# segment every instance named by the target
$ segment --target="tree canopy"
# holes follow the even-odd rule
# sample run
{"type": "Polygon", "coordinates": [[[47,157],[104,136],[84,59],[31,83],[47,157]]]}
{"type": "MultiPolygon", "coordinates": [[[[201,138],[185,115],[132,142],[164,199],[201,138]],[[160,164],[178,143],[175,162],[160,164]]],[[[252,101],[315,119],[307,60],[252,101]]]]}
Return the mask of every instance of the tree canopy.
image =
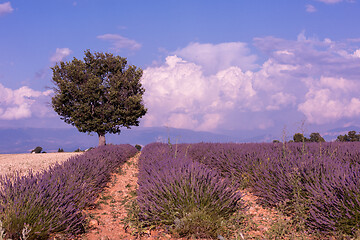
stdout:
{"type": "Polygon", "coordinates": [[[296,142],[325,142],[324,138],[318,133],[316,132],[310,134],[310,138],[306,138],[302,133],[295,133],[293,137],[293,141],[296,142]]]}
{"type": "Polygon", "coordinates": [[[132,65],[128,65],[126,59],[109,53],[96,52],[93,54],[87,49],[83,61],[75,58],[70,62],[61,62],[52,67],[53,73],[52,79],[55,86],[54,89],[55,94],[52,98],[52,106],[55,110],[65,122],[74,126],[81,132],[85,132],[89,133],[94,132],[98,134],[99,138],[99,145],[106,145],[105,136],[106,133],[121,133],[121,127],[129,128],[139,125],[139,119],[146,114],[147,110],[143,104],[142,97],[145,91],[141,84],[142,70],[132,65]]]}
{"type": "Polygon", "coordinates": [[[315,132],[310,134],[310,137],[309,141],[312,142],[325,142],[325,140],[319,133],[315,132]]]}
{"type": "Polygon", "coordinates": [[[343,135],[339,135],[337,138],[337,141],[344,142],[351,142],[360,141],[360,134],[356,134],[356,131],[349,131],[348,134],[343,135]]]}
{"type": "Polygon", "coordinates": [[[305,140],[307,140],[302,133],[295,133],[293,137],[293,141],[296,142],[305,142],[305,140]]]}

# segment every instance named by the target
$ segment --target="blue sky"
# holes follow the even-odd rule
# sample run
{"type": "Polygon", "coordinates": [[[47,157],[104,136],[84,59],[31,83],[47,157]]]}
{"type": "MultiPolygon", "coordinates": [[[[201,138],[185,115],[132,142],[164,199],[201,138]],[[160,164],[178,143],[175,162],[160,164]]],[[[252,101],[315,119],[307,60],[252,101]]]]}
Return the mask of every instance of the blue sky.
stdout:
{"type": "Polygon", "coordinates": [[[149,110],[147,115],[141,120],[141,127],[163,126],[221,133],[240,130],[260,130],[280,133],[285,128],[292,132],[298,132],[303,122],[309,132],[314,131],[324,132],[328,129],[349,126],[360,126],[360,27],[360,4],[358,0],[272,0],[182,1],[168,0],[156,1],[142,0],[124,1],[120,0],[92,1],[43,0],[33,1],[22,0],[0,1],[0,128],[37,127],[67,127],[51,108],[51,66],[60,61],[71,61],[73,57],[82,58],[85,50],[110,52],[127,58],[129,63],[141,67],[144,71],[142,82],[146,90],[144,101],[149,110]]]}

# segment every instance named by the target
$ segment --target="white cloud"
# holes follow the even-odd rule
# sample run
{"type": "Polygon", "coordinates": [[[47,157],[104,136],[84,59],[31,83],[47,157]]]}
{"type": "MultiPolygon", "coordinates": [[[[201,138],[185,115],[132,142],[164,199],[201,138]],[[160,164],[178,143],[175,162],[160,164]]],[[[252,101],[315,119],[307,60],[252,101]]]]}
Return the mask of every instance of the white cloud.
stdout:
{"type": "Polygon", "coordinates": [[[348,80],[341,77],[338,78],[334,77],[323,77],[323,75],[320,79],[320,85],[324,87],[326,87],[335,91],[339,91],[340,90],[344,92],[345,93],[351,91],[355,91],[359,89],[359,83],[358,83],[354,81],[348,80]]]}
{"type": "MultiPolygon", "coordinates": [[[[305,116],[308,123],[324,124],[345,119],[350,122],[360,116],[360,98],[357,94],[360,90],[360,60],[357,55],[360,43],[355,41],[346,41],[338,42],[326,38],[322,40],[305,36],[305,32],[301,32],[296,40],[289,40],[270,37],[254,39],[254,45],[268,57],[262,65],[246,70],[239,66],[238,62],[230,60],[225,64],[221,65],[223,60],[236,58],[227,51],[218,51],[219,46],[230,49],[232,45],[190,44],[186,48],[175,51],[185,56],[168,56],[165,63],[146,68],[142,80],[146,90],[144,98],[145,103],[149,110],[143,121],[144,126],[164,126],[186,128],[196,130],[216,131],[218,129],[253,129],[278,128],[292,123],[287,121],[297,121],[305,116]],[[201,56],[196,58],[202,51],[207,58],[201,56]],[[209,70],[212,65],[214,69],[209,70]]],[[[255,63],[250,60],[244,62],[248,64],[255,63]]],[[[246,52],[245,56],[252,56],[250,52],[246,52]]]]}
{"type": "Polygon", "coordinates": [[[288,106],[294,106],[296,102],[296,97],[291,94],[280,92],[278,92],[276,93],[270,97],[270,103],[266,108],[266,110],[279,110],[283,107],[288,106]]]}
{"type": "Polygon", "coordinates": [[[307,5],[306,6],[306,12],[312,13],[317,11],[317,10],[313,5],[309,4],[307,5]]]}
{"type": "Polygon", "coordinates": [[[40,116],[44,116],[50,110],[45,106],[44,101],[48,100],[49,96],[53,91],[49,90],[42,92],[33,90],[26,86],[22,87],[18,89],[14,90],[6,88],[0,83],[0,119],[5,120],[14,120],[31,117],[34,114],[40,116]]]}
{"type": "Polygon", "coordinates": [[[191,43],[183,49],[179,49],[173,53],[186,60],[192,62],[202,67],[205,74],[214,74],[220,71],[228,68],[234,66],[238,67],[244,71],[255,69],[258,66],[255,62],[257,58],[255,55],[250,54],[250,51],[246,43],[238,42],[227,42],[229,43],[211,44],[191,43]]]}
{"type": "MultiPolygon", "coordinates": [[[[261,79],[262,75],[249,71],[244,72],[238,67],[234,66],[218,72],[213,75],[205,75],[202,67],[194,63],[186,61],[179,57],[175,56],[167,56],[165,64],[158,67],[150,67],[144,70],[142,82],[146,91],[144,97],[145,104],[149,110],[147,114],[144,118],[143,126],[165,126],[198,130],[211,131],[220,127],[225,129],[231,119],[237,119],[246,117],[247,113],[271,110],[278,110],[282,107],[288,106],[293,104],[295,97],[290,94],[286,93],[271,91],[266,87],[268,78],[261,79]],[[255,81],[257,81],[258,88],[255,88],[255,81]],[[258,91],[263,95],[259,96],[258,91]]],[[[263,121],[256,121],[254,124],[265,126],[263,121]]],[[[277,72],[283,67],[277,66],[273,72],[277,72]]],[[[278,86],[273,89],[282,89],[278,86]]]]}
{"type": "Polygon", "coordinates": [[[360,58],[360,49],[357,49],[353,54],[352,56],[358,58],[360,58]]]}
{"type": "Polygon", "coordinates": [[[305,101],[298,106],[299,111],[304,113],[310,123],[315,123],[320,124],[332,122],[345,118],[352,118],[360,115],[360,101],[358,98],[358,92],[360,88],[360,83],[357,81],[341,78],[329,77],[325,77],[321,76],[320,80],[312,79],[306,79],[305,84],[309,86],[309,90],[305,97],[305,101]]]}
{"type": "Polygon", "coordinates": [[[136,42],[137,41],[129,39],[117,34],[103,34],[105,35],[101,35],[97,36],[97,38],[111,42],[112,46],[113,44],[113,49],[118,52],[119,51],[122,49],[124,49],[137,50],[141,48],[141,44],[136,42]]]}
{"type": "Polygon", "coordinates": [[[241,69],[237,67],[231,67],[227,69],[222,71],[221,71],[216,74],[217,81],[219,89],[221,89],[221,93],[229,99],[234,100],[238,99],[245,100],[250,98],[256,95],[256,93],[252,86],[251,75],[250,73],[247,74],[241,71],[241,69]]]}
{"type": "Polygon", "coordinates": [[[340,119],[347,118],[356,117],[360,115],[360,99],[354,97],[350,99],[342,98],[334,98],[333,93],[330,89],[321,89],[317,90],[310,90],[306,97],[306,102],[299,104],[298,109],[305,114],[309,123],[314,123],[319,124],[330,123],[336,121],[340,119]]]}
{"type": "Polygon", "coordinates": [[[1,4],[0,5],[0,16],[3,15],[10,13],[12,13],[14,9],[12,7],[10,2],[6,2],[1,4]]]}
{"type": "Polygon", "coordinates": [[[222,118],[221,114],[217,113],[209,113],[211,114],[206,114],[203,116],[202,123],[198,126],[198,130],[203,131],[209,131],[213,130],[222,122],[222,118]]]}
{"type": "Polygon", "coordinates": [[[55,64],[56,63],[62,61],[73,52],[68,48],[57,48],[55,54],[52,55],[50,59],[51,63],[55,64]]]}
{"type": "Polygon", "coordinates": [[[202,74],[201,68],[195,64],[187,62],[176,56],[170,56],[166,58],[166,62],[163,66],[145,69],[142,80],[144,86],[146,90],[144,100],[149,111],[145,117],[144,126],[162,126],[177,127],[195,129],[201,124],[200,119],[195,115],[205,113],[216,100],[216,96],[212,95],[213,90],[210,86],[208,80],[202,74]]]}
{"type": "Polygon", "coordinates": [[[289,74],[290,73],[297,70],[298,66],[294,64],[286,64],[280,63],[274,59],[270,58],[263,64],[258,72],[254,72],[254,85],[256,89],[260,89],[266,92],[277,92],[283,90],[287,81],[290,79],[289,74]]]}

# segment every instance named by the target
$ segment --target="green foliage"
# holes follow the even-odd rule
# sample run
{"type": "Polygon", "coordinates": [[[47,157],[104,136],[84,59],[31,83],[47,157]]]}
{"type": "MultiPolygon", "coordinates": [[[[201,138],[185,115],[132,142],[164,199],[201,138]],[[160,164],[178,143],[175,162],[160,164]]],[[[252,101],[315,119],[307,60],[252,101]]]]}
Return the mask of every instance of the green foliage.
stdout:
{"type": "Polygon", "coordinates": [[[136,144],[135,147],[138,151],[141,151],[142,148],[141,145],[136,144]]]}
{"type": "MultiPolygon", "coordinates": [[[[29,230],[29,226],[28,224],[24,224],[24,228],[22,230],[21,235],[23,235],[19,238],[22,240],[27,240],[29,236],[29,234],[31,230],[30,228],[29,230]]],[[[2,222],[0,219],[0,240],[12,240],[8,238],[7,239],[5,232],[5,228],[4,230],[2,222]]]]}
{"type": "Polygon", "coordinates": [[[302,133],[295,133],[293,137],[293,141],[296,142],[305,142],[306,139],[302,133]]]}
{"type": "Polygon", "coordinates": [[[31,153],[41,153],[42,151],[42,147],[38,146],[36,148],[31,151],[31,153]]]}
{"type": "Polygon", "coordinates": [[[172,231],[173,231],[175,236],[184,237],[192,236],[198,238],[208,238],[210,237],[215,239],[218,236],[224,235],[226,231],[222,223],[228,220],[227,219],[214,215],[208,213],[210,212],[203,210],[195,208],[193,210],[188,212],[185,216],[180,219],[178,218],[175,219],[172,231]]]}
{"type": "Polygon", "coordinates": [[[302,133],[295,133],[293,137],[293,141],[296,142],[325,142],[324,138],[318,133],[316,132],[310,134],[310,138],[309,139],[305,137],[304,136],[302,133]]]}
{"type": "Polygon", "coordinates": [[[338,136],[336,141],[343,142],[355,142],[360,141],[360,134],[356,134],[356,131],[349,131],[348,134],[342,135],[340,135],[338,136]]]}
{"type": "Polygon", "coordinates": [[[61,147],[60,149],[59,147],[58,152],[64,152],[64,151],[61,147]]]}
{"type": "Polygon", "coordinates": [[[324,138],[318,133],[316,132],[317,133],[312,133],[311,132],[309,141],[312,142],[325,142],[324,138]]]}
{"type": "Polygon", "coordinates": [[[54,88],[55,95],[52,99],[52,106],[55,110],[65,122],[74,126],[81,132],[96,132],[99,136],[99,144],[105,144],[105,133],[120,133],[120,127],[139,126],[139,120],[147,111],[142,101],[142,96],[145,91],[140,82],[142,74],[142,70],[132,65],[128,65],[126,59],[109,53],[102,53],[96,52],[93,54],[87,49],[83,62],[75,58],[70,62],[61,62],[52,68],[54,88]]]}

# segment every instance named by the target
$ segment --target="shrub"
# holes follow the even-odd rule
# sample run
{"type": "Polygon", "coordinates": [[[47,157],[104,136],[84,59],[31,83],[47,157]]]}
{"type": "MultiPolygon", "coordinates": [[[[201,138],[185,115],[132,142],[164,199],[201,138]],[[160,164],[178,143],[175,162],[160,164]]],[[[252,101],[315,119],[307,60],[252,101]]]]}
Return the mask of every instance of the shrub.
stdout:
{"type": "Polygon", "coordinates": [[[201,163],[195,162],[188,158],[180,156],[175,158],[168,149],[167,145],[155,144],[145,147],[139,161],[139,185],[138,192],[139,218],[149,226],[155,226],[161,224],[165,225],[171,228],[173,232],[181,237],[195,236],[204,238],[207,237],[215,238],[220,234],[225,232],[224,224],[231,216],[234,212],[244,209],[242,201],[242,195],[238,190],[238,184],[233,185],[229,179],[225,179],[215,170],[211,170],[201,163]]]}
{"type": "Polygon", "coordinates": [[[307,224],[311,229],[325,233],[339,232],[342,234],[350,235],[354,236],[360,228],[360,163],[342,162],[336,160],[325,162],[317,168],[317,174],[308,179],[305,186],[309,194],[309,198],[311,202],[307,224]]]}
{"type": "Polygon", "coordinates": [[[138,151],[141,151],[142,147],[141,145],[136,144],[135,147],[138,151]]]}
{"type": "Polygon", "coordinates": [[[59,147],[58,152],[64,152],[64,151],[61,147],[60,149],[59,147]]]}
{"type": "Polygon", "coordinates": [[[31,151],[31,153],[41,153],[42,149],[42,147],[38,146],[36,148],[31,151]]]}

